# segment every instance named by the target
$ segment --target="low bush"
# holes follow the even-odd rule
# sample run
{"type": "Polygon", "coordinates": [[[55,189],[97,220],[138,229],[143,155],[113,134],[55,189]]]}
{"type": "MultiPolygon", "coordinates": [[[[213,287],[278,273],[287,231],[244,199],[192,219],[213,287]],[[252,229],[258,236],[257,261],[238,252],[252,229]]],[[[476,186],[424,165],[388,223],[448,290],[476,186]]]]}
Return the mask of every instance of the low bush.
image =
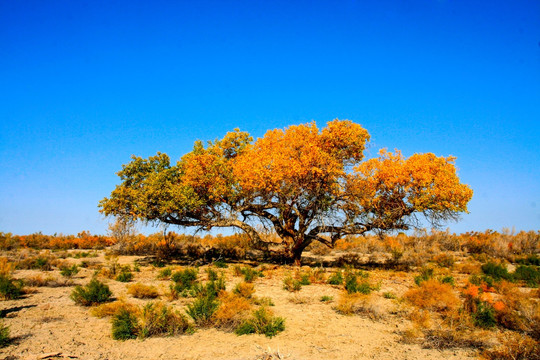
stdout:
{"type": "Polygon", "coordinates": [[[157,279],[161,280],[165,280],[170,279],[170,278],[172,274],[172,268],[170,267],[165,267],[158,272],[157,279]]]}
{"type": "Polygon", "coordinates": [[[530,287],[537,287],[540,283],[540,268],[536,266],[523,265],[519,265],[516,269],[514,273],[514,279],[523,281],[530,287]]]}
{"type": "Polygon", "coordinates": [[[333,298],[332,296],[324,295],[320,297],[320,301],[323,302],[330,302],[334,299],[333,298]]]}
{"type": "Polygon", "coordinates": [[[121,282],[130,282],[133,278],[133,273],[129,271],[122,271],[116,276],[115,280],[121,282]]]}
{"type": "Polygon", "coordinates": [[[227,268],[228,266],[226,262],[224,260],[220,259],[215,261],[214,261],[213,265],[217,267],[218,268],[227,268]]]}
{"type": "Polygon", "coordinates": [[[358,275],[360,274],[351,271],[345,273],[344,284],[345,288],[349,294],[352,293],[371,294],[372,288],[367,281],[358,281],[358,275]]]}
{"type": "Polygon", "coordinates": [[[0,348],[3,347],[7,346],[10,342],[11,341],[9,327],[2,323],[0,323],[0,348]]]}
{"type": "Polygon", "coordinates": [[[300,290],[302,285],[301,285],[300,281],[294,278],[293,278],[290,274],[285,277],[283,281],[284,289],[291,292],[295,292],[300,290]]]}
{"type": "Polygon", "coordinates": [[[491,261],[484,264],[481,267],[482,272],[486,275],[491,277],[492,278],[496,281],[505,280],[509,281],[513,280],[512,276],[508,271],[506,267],[501,264],[497,264],[491,261]]]}
{"type": "Polygon", "coordinates": [[[219,294],[220,305],[214,314],[213,313],[212,321],[216,327],[224,329],[234,329],[247,318],[248,313],[252,306],[246,298],[235,293],[232,294],[224,291],[219,294]]]}
{"type": "Polygon", "coordinates": [[[244,278],[244,281],[249,283],[253,282],[256,278],[265,276],[263,274],[263,273],[255,269],[253,269],[249,267],[246,267],[242,268],[241,272],[244,278]]]}
{"type": "Polygon", "coordinates": [[[476,306],[476,310],[471,314],[473,321],[474,325],[484,328],[491,328],[496,326],[497,322],[495,316],[495,311],[492,305],[486,302],[482,301],[478,301],[476,306]]]}
{"type": "Polygon", "coordinates": [[[140,327],[138,320],[135,314],[126,309],[122,309],[113,316],[112,323],[112,338],[116,340],[123,340],[134,339],[138,336],[140,327]]]}
{"type": "Polygon", "coordinates": [[[517,259],[516,261],[518,264],[527,265],[540,266],[540,258],[539,256],[535,254],[531,254],[524,258],[517,259]]]}
{"type": "Polygon", "coordinates": [[[73,266],[63,266],[60,268],[60,272],[62,276],[70,278],[79,273],[79,267],[75,264],[71,265],[73,266]]]}
{"type": "Polygon", "coordinates": [[[515,334],[509,334],[501,338],[501,344],[495,348],[487,349],[482,352],[482,359],[489,360],[540,360],[540,343],[529,337],[528,336],[514,333],[515,334]]]}
{"type": "Polygon", "coordinates": [[[109,301],[109,300],[112,295],[112,293],[107,285],[101,282],[94,278],[84,287],[80,286],[76,286],[72,293],[70,297],[77,304],[85,306],[89,306],[102,303],[109,301]]]}
{"type": "Polygon", "coordinates": [[[151,299],[159,297],[159,293],[157,288],[155,286],[147,285],[140,283],[136,283],[129,286],[128,290],[128,294],[129,294],[136,298],[143,299],[151,299]]]}
{"type": "Polygon", "coordinates": [[[193,319],[198,326],[208,326],[212,324],[211,319],[214,314],[219,306],[219,301],[213,296],[204,296],[204,295],[196,298],[192,303],[187,305],[186,313],[193,319]]]}
{"type": "Polygon", "coordinates": [[[126,310],[134,314],[138,313],[138,308],[135,304],[128,303],[123,300],[119,300],[113,302],[101,304],[101,305],[94,307],[90,310],[91,315],[96,316],[94,317],[102,318],[116,315],[118,313],[122,310],[126,310]]]}
{"type": "Polygon", "coordinates": [[[14,279],[9,275],[4,274],[0,274],[0,295],[3,300],[10,300],[19,298],[23,293],[23,281],[18,279],[14,279]]]}
{"type": "Polygon", "coordinates": [[[191,327],[186,317],[178,312],[173,310],[173,308],[159,302],[155,303],[150,302],[143,307],[141,313],[140,322],[139,337],[144,338],[152,336],[167,335],[171,336],[184,333],[191,327]]]}
{"type": "Polygon", "coordinates": [[[369,318],[373,320],[377,320],[383,318],[383,312],[379,305],[375,303],[370,295],[366,295],[359,293],[350,293],[344,292],[340,296],[334,309],[339,313],[345,315],[352,315],[354,314],[367,316],[369,318]]]}
{"type": "Polygon", "coordinates": [[[262,307],[253,312],[252,317],[244,321],[236,328],[235,333],[238,335],[250,334],[254,333],[259,334],[263,334],[268,337],[272,337],[285,329],[285,320],[280,317],[275,317],[270,310],[265,307],[262,307]]]}
{"type": "Polygon", "coordinates": [[[332,274],[328,279],[328,283],[332,285],[339,285],[343,284],[344,278],[343,280],[343,275],[341,270],[338,270],[338,271],[332,274]]]}
{"type": "Polygon", "coordinates": [[[437,265],[441,267],[451,268],[455,265],[455,260],[453,256],[449,254],[443,253],[441,253],[433,258],[433,261],[438,264],[437,265]]]}
{"type": "Polygon", "coordinates": [[[432,268],[425,267],[423,268],[422,268],[419,275],[414,278],[416,285],[421,285],[422,282],[432,279],[434,275],[434,269],[432,268]]]}
{"type": "Polygon", "coordinates": [[[412,304],[422,309],[427,309],[441,312],[456,309],[460,304],[459,298],[453,292],[451,285],[441,283],[435,279],[423,281],[419,287],[411,289],[407,292],[406,292],[404,297],[412,304]]]}
{"type": "Polygon", "coordinates": [[[175,272],[171,275],[171,280],[175,282],[175,288],[178,292],[182,292],[184,290],[190,290],[197,281],[197,277],[198,273],[197,269],[193,268],[184,268],[186,269],[175,272]]]}
{"type": "Polygon", "coordinates": [[[241,282],[236,285],[236,286],[232,292],[236,294],[247,299],[251,299],[255,291],[253,283],[241,282]]]}

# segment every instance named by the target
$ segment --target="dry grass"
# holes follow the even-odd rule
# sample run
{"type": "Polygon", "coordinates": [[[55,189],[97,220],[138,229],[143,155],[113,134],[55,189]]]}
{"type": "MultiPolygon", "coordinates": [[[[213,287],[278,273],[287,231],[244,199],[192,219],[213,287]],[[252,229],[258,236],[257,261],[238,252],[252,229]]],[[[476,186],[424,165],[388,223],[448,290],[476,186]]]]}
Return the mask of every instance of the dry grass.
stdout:
{"type": "Polygon", "coordinates": [[[220,304],[214,315],[213,313],[212,321],[216,327],[224,329],[232,330],[235,328],[247,318],[252,307],[251,303],[244,297],[237,294],[224,291],[222,291],[219,296],[220,304]]]}
{"type": "Polygon", "coordinates": [[[236,286],[233,291],[236,295],[243,297],[250,300],[255,292],[254,284],[246,282],[241,282],[236,285],[236,286]]]}
{"type": "Polygon", "coordinates": [[[137,313],[139,308],[135,305],[127,302],[122,299],[110,303],[106,303],[95,307],[90,310],[91,315],[100,318],[113,316],[118,313],[122,310],[126,310],[132,313],[137,313]]]}
{"type": "Polygon", "coordinates": [[[357,293],[351,293],[343,292],[338,299],[336,306],[333,308],[339,313],[345,315],[363,315],[373,320],[379,320],[385,317],[384,312],[379,304],[375,301],[374,296],[357,293]]]}
{"type": "Polygon", "coordinates": [[[128,287],[128,294],[129,294],[136,298],[143,299],[153,299],[159,297],[159,293],[156,287],[155,286],[147,285],[140,283],[136,283],[131,285],[128,287]]]}

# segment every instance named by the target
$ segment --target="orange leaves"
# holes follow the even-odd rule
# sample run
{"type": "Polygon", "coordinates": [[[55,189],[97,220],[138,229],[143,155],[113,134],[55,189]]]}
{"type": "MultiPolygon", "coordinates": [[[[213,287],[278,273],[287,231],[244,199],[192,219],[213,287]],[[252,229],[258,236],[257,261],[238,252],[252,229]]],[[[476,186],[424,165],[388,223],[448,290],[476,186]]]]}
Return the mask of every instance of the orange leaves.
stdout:
{"type": "Polygon", "coordinates": [[[472,190],[466,185],[460,183],[454,164],[455,157],[438,157],[431,153],[415,154],[406,160],[399,151],[392,153],[382,149],[378,158],[371,159],[355,167],[355,174],[350,185],[351,191],[358,197],[361,207],[375,211],[389,211],[385,207],[400,205],[412,211],[448,211],[455,212],[466,211],[466,206],[472,195],[472,190]]]}
{"type": "Polygon", "coordinates": [[[240,156],[235,164],[234,171],[243,189],[256,192],[279,192],[286,196],[303,193],[319,193],[336,191],[335,186],[338,179],[344,175],[345,162],[351,159],[361,159],[365,143],[369,137],[366,131],[358,125],[348,121],[333,120],[321,133],[314,122],[304,125],[292,126],[284,130],[277,129],[268,131],[265,136],[257,140],[253,146],[240,156]]]}

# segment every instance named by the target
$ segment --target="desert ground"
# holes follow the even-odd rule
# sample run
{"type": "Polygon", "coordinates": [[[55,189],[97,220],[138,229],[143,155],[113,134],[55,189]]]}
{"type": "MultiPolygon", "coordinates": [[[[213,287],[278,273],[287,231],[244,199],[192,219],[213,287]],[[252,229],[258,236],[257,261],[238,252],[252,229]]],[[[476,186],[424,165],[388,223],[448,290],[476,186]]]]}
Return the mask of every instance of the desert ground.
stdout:
{"type": "MultiPolygon", "coordinates": [[[[488,275],[482,275],[481,265],[487,260],[461,253],[446,252],[434,260],[427,257],[415,266],[405,268],[373,265],[357,268],[346,265],[339,267],[322,267],[311,260],[312,266],[296,266],[244,261],[178,263],[174,260],[158,264],[152,256],[116,255],[106,248],[99,250],[64,250],[60,251],[23,249],[3,251],[3,273],[11,272],[8,277],[25,284],[20,297],[0,301],[0,319],[9,332],[9,338],[0,350],[0,359],[247,359],[462,359],[495,358],[537,359],[538,340],[532,340],[537,336],[539,313],[538,288],[518,282],[497,282],[492,289],[483,283],[475,287],[469,282],[476,276],[490,282],[488,275]],[[195,295],[188,293],[174,294],[172,290],[174,273],[195,268],[198,284],[209,284],[212,273],[225,281],[219,297],[236,292],[239,284],[247,284],[242,268],[258,273],[250,282],[253,294],[246,295],[249,311],[234,310],[227,320],[239,316],[241,320],[263,306],[275,317],[284,319],[284,329],[268,336],[258,333],[237,335],[233,326],[218,326],[214,315],[205,323],[198,323],[187,314],[187,308],[196,301],[195,295]],[[132,339],[114,340],[112,333],[113,313],[95,313],[102,305],[84,306],[74,300],[72,295],[77,287],[88,285],[93,278],[108,286],[113,295],[104,304],[125,304],[141,310],[147,303],[161,303],[182,316],[189,328],[173,334],[134,335],[132,339]],[[369,290],[350,293],[343,281],[331,285],[331,278],[338,273],[355,275],[369,290]],[[129,290],[135,283],[157,288],[157,298],[138,298],[129,290]],[[490,307],[495,324],[479,322],[480,303],[490,307]],[[435,304],[429,301],[439,296],[438,291],[423,286],[429,283],[449,293],[435,304]],[[466,313],[467,304],[477,304],[476,313],[466,313]],[[118,281],[119,272],[130,272],[130,278],[118,281]],[[507,317],[512,306],[512,314],[526,314],[511,321],[507,317]],[[62,270],[75,266],[78,272],[66,275],[62,270]],[[503,350],[490,354],[485,352],[503,346],[503,350]],[[39,258],[47,260],[32,266],[39,258]],[[468,294],[475,289],[481,293],[468,294]],[[424,284],[422,277],[428,273],[424,284]]],[[[319,265],[347,253],[339,251],[330,255],[305,254],[306,260],[320,259],[319,265]]],[[[508,263],[506,267],[511,273],[517,265],[508,263]]]]}

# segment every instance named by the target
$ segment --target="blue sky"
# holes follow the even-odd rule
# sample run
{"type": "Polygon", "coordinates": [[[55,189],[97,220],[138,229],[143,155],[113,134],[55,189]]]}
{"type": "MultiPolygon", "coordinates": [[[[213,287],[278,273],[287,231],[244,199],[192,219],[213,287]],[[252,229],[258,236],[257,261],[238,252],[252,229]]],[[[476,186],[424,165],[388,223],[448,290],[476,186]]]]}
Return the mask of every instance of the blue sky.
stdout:
{"type": "Polygon", "coordinates": [[[456,156],[461,179],[476,191],[462,222],[447,224],[453,232],[492,229],[540,230],[540,1],[453,1],[449,0],[357,1],[68,1],[0,1],[0,231],[24,234],[40,231],[48,233],[106,232],[107,222],[98,212],[97,202],[109,194],[119,180],[115,174],[132,154],[147,157],[161,150],[175,160],[191,149],[195,139],[212,140],[237,127],[259,137],[268,129],[316,120],[321,127],[333,118],[349,119],[363,125],[373,137],[367,156],[375,156],[379,148],[401,149],[405,155],[422,152],[456,156]]]}

